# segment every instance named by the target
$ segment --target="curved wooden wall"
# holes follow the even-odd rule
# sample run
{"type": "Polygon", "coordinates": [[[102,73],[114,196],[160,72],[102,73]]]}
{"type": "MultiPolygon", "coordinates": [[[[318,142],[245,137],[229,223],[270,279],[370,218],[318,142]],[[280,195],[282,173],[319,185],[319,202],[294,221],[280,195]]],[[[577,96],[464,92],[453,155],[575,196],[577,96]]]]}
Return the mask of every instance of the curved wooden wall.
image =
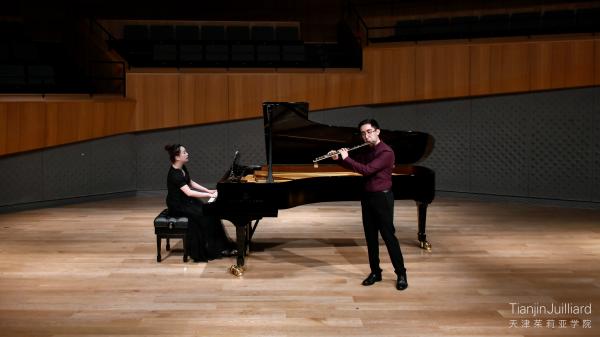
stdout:
{"type": "Polygon", "coordinates": [[[476,42],[447,42],[412,44],[392,44],[365,47],[363,70],[333,70],[305,72],[256,72],[186,73],[182,72],[156,73],[133,72],[128,74],[128,95],[138,102],[136,113],[136,130],[142,130],[259,117],[261,116],[261,102],[270,100],[291,101],[308,101],[312,110],[367,104],[392,103],[554,89],[600,85],[600,39],[592,36],[564,39],[553,39],[492,40],[476,42]]]}
{"type": "Polygon", "coordinates": [[[122,133],[131,132],[134,128],[135,101],[123,98],[105,99],[85,99],[64,97],[56,100],[47,100],[27,101],[22,97],[6,101],[0,101],[0,155],[10,154],[97,138],[122,133]]]}
{"type": "Polygon", "coordinates": [[[393,103],[579,87],[600,85],[600,37],[590,35],[529,39],[507,39],[376,45],[364,48],[363,70],[281,70],[267,69],[235,71],[197,69],[187,72],[167,69],[135,70],[127,74],[127,92],[130,99],[99,102],[0,102],[0,129],[5,137],[0,137],[0,155],[121,133],[219,122],[260,117],[262,101],[309,101],[311,111],[357,105],[393,103]]]}

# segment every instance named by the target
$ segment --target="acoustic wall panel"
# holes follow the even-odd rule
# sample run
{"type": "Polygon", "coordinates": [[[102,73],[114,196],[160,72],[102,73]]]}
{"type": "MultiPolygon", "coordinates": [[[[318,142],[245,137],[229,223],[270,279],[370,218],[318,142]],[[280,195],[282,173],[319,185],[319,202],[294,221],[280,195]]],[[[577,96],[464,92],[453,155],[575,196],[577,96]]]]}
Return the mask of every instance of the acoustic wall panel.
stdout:
{"type": "Polygon", "coordinates": [[[528,163],[529,177],[529,196],[554,199],[591,200],[593,153],[593,129],[592,116],[594,104],[594,89],[580,89],[582,90],[539,93],[522,96],[527,103],[528,128],[530,143],[530,159],[528,163]]]}
{"type": "Polygon", "coordinates": [[[90,194],[102,194],[136,190],[136,153],[133,135],[119,135],[121,136],[109,137],[92,141],[90,143],[91,164],[90,169],[90,194]]]}
{"type": "Polygon", "coordinates": [[[360,121],[366,118],[372,117],[376,110],[377,109],[371,109],[367,107],[353,107],[349,108],[345,108],[313,112],[309,112],[309,119],[318,123],[335,126],[342,126],[355,128],[360,121]]]}
{"type": "Polygon", "coordinates": [[[415,130],[431,134],[435,139],[434,150],[426,160],[419,164],[433,169],[436,174],[436,189],[447,191],[454,191],[467,192],[469,184],[471,159],[471,105],[469,100],[455,100],[457,101],[425,103],[417,105],[418,126],[415,130]]]}
{"type": "Polygon", "coordinates": [[[413,130],[419,130],[417,104],[402,104],[404,105],[392,106],[382,106],[368,109],[373,111],[370,116],[374,118],[379,122],[381,129],[400,130],[408,131],[413,130]]]}
{"type": "Polygon", "coordinates": [[[214,187],[223,174],[226,169],[230,155],[226,149],[227,140],[229,137],[228,129],[226,124],[214,124],[211,125],[192,127],[181,129],[181,143],[186,146],[190,155],[190,162],[188,166],[192,179],[198,183],[207,185],[208,188],[214,187]]]}
{"type": "Polygon", "coordinates": [[[137,164],[136,171],[137,190],[159,190],[166,189],[166,179],[170,164],[168,154],[164,149],[165,144],[180,143],[180,131],[176,129],[174,130],[159,131],[143,133],[135,135],[135,147],[137,152],[136,159],[137,164]]]}
{"type": "Polygon", "coordinates": [[[92,158],[91,157],[91,142],[82,142],[49,149],[43,151],[43,190],[45,200],[50,200],[63,199],[90,195],[90,171],[92,158]]]}
{"type": "Polygon", "coordinates": [[[416,130],[418,124],[417,119],[416,104],[403,104],[405,105],[391,106],[361,107],[356,107],[313,112],[309,114],[309,119],[318,123],[334,126],[341,126],[357,128],[359,122],[368,118],[374,118],[379,123],[381,128],[395,130],[416,130]]]}
{"type": "MultiPolygon", "coordinates": [[[[358,107],[312,112],[308,118],[323,124],[355,128],[359,121],[368,117],[376,118],[384,129],[428,131],[437,141],[430,157],[420,164],[435,169],[437,190],[466,192],[512,196],[600,202],[600,88],[584,88],[529,94],[509,95],[471,99],[369,107],[358,107]]],[[[248,120],[117,136],[0,158],[0,206],[6,206],[130,190],[164,190],[169,163],[167,154],[163,148],[166,143],[181,143],[189,147],[191,158],[190,169],[195,181],[208,185],[213,184],[228,170],[235,149],[241,150],[241,164],[264,164],[266,160],[262,118],[248,120]]]]}
{"type": "Polygon", "coordinates": [[[263,119],[259,119],[247,120],[228,124],[229,132],[228,147],[224,153],[226,155],[227,165],[220,169],[223,171],[229,167],[235,150],[240,150],[240,164],[247,165],[261,165],[266,164],[266,148],[264,132],[263,119]]]}
{"type": "Polygon", "coordinates": [[[532,99],[526,95],[520,96],[506,96],[472,99],[470,128],[471,132],[470,185],[467,191],[479,193],[520,196],[528,195],[528,159],[530,151],[529,146],[530,140],[527,121],[532,109],[532,99]]]}
{"type": "Polygon", "coordinates": [[[592,165],[593,169],[592,194],[592,200],[600,203],[600,88],[593,88],[592,93],[595,98],[594,105],[592,113],[593,127],[592,135],[593,143],[593,161],[592,165]]]}
{"type": "Polygon", "coordinates": [[[43,200],[43,161],[41,152],[32,152],[4,158],[0,161],[0,206],[34,202],[43,200]]]}

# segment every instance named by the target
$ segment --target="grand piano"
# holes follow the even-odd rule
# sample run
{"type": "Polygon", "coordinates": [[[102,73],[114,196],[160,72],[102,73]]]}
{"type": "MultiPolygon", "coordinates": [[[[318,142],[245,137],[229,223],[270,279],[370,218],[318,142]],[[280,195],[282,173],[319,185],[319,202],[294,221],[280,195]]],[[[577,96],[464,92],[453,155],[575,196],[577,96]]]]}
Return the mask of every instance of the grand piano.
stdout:
{"type": "MultiPolygon", "coordinates": [[[[263,111],[267,161],[264,166],[245,166],[238,164],[239,156],[237,152],[231,166],[217,184],[218,196],[215,200],[204,205],[204,213],[230,221],[235,225],[238,250],[237,263],[229,269],[234,275],[241,276],[245,269],[245,255],[249,251],[252,238],[260,219],[267,217],[277,217],[279,210],[317,202],[360,200],[362,188],[362,177],[342,167],[330,160],[314,164],[313,160],[333,149],[352,146],[363,142],[357,128],[324,125],[308,120],[308,103],[266,102],[263,106],[263,111]]],[[[433,149],[434,139],[430,134],[411,131],[391,131],[382,129],[380,136],[395,152],[396,164],[393,174],[393,193],[396,200],[415,200],[418,213],[418,241],[421,248],[431,250],[431,246],[426,238],[426,208],[434,200],[435,180],[434,172],[429,168],[413,165],[427,157],[433,149]]],[[[356,151],[366,150],[364,146],[356,151]]]]}

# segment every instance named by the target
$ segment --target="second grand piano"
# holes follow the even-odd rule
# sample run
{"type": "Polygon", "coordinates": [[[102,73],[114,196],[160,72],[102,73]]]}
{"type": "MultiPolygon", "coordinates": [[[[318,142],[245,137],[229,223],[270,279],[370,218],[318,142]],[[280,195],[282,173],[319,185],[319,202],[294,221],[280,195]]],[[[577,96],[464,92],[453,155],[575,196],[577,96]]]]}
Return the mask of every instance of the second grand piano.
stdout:
{"type": "MultiPolygon", "coordinates": [[[[308,103],[268,102],[263,104],[267,164],[261,167],[244,167],[237,163],[237,156],[229,170],[217,184],[218,198],[213,202],[205,205],[204,212],[232,222],[236,228],[236,239],[238,247],[237,263],[229,270],[238,277],[243,274],[245,267],[245,256],[259,220],[265,217],[277,217],[279,210],[317,202],[361,200],[362,177],[335,164],[320,164],[317,168],[312,163],[314,158],[331,150],[363,142],[356,128],[324,125],[308,120],[308,103]]],[[[395,151],[396,165],[392,175],[394,197],[398,200],[402,199],[415,200],[418,212],[418,241],[421,248],[430,250],[431,246],[426,238],[426,208],[434,200],[435,176],[431,169],[414,164],[426,158],[432,150],[434,141],[432,136],[422,132],[382,130],[380,136],[395,151]]]]}

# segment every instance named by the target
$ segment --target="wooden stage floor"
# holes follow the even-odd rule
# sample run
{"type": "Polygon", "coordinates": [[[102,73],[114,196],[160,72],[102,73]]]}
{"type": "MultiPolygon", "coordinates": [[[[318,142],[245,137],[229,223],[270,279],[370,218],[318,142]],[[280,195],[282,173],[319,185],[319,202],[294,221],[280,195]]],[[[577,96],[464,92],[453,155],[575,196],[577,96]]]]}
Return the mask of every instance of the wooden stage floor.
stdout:
{"type": "MultiPolygon", "coordinates": [[[[427,235],[434,249],[429,253],[418,248],[416,238],[416,209],[413,202],[397,201],[395,223],[408,270],[409,287],[404,293],[394,289],[395,277],[384,246],[381,250],[384,281],[369,287],[359,284],[369,271],[358,202],[346,202],[314,204],[281,211],[279,218],[262,220],[254,238],[257,250],[247,259],[248,269],[243,277],[237,278],[227,272],[233,258],[201,263],[182,263],[179,241],[176,250],[161,263],[156,262],[152,220],[164,206],[164,195],[148,193],[132,197],[5,214],[0,214],[0,336],[338,336],[600,336],[600,210],[578,209],[444,198],[439,198],[429,207],[427,235]],[[552,305],[567,312],[541,314],[542,307],[551,311],[552,305]]],[[[232,225],[226,222],[229,233],[234,234],[232,225]]]]}

